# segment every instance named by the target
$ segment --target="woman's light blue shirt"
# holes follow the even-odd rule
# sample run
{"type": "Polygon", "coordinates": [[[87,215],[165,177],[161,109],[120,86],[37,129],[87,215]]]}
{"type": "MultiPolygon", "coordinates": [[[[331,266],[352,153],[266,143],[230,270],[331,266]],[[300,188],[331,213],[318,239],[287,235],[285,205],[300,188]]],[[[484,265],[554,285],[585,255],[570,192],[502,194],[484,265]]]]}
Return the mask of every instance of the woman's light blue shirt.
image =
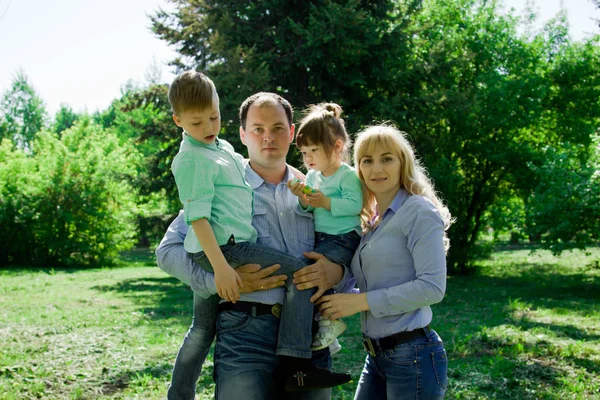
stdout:
{"type": "Polygon", "coordinates": [[[437,209],[430,200],[422,196],[408,194],[404,189],[400,189],[389,208],[384,213],[380,224],[375,230],[364,235],[352,261],[351,268],[361,293],[366,293],[370,311],[361,313],[361,331],[370,338],[377,339],[404,331],[409,331],[427,326],[432,321],[432,313],[430,305],[440,302],[444,296],[446,285],[446,257],[444,247],[444,225],[437,209]]]}

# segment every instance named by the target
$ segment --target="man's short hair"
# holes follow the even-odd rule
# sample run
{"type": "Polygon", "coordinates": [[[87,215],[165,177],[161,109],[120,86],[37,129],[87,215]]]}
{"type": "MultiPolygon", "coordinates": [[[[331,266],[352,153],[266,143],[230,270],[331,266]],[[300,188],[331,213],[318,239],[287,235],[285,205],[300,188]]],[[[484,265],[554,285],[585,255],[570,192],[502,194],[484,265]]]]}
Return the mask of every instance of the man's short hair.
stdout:
{"type": "Polygon", "coordinates": [[[257,107],[282,105],[288,120],[288,125],[291,126],[293,122],[293,110],[290,103],[280,95],[270,92],[259,92],[247,98],[240,107],[239,114],[240,124],[243,130],[245,129],[248,111],[251,105],[255,104],[257,107]]]}

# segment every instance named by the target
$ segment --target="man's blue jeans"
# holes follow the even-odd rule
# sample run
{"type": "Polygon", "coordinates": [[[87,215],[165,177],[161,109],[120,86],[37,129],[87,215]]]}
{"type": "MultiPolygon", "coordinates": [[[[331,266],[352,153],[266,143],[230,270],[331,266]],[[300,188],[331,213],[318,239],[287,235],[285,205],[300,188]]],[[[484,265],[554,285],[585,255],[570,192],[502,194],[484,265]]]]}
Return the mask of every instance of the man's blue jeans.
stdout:
{"type": "Polygon", "coordinates": [[[447,356],[442,341],[436,332],[429,329],[427,336],[386,350],[375,348],[376,356],[368,355],[360,378],[354,400],[389,399],[443,399],[447,385],[447,356]]]}
{"type": "MultiPolygon", "coordinates": [[[[260,264],[262,268],[275,264],[280,264],[281,268],[275,273],[287,275],[286,291],[281,318],[277,351],[277,355],[303,358],[311,358],[313,307],[310,298],[316,290],[298,290],[293,283],[293,273],[306,266],[307,262],[284,253],[259,244],[245,242],[235,243],[233,236],[228,243],[220,247],[225,258],[233,268],[249,263],[260,264]]],[[[214,272],[210,263],[203,251],[192,255],[195,262],[207,271],[214,272]]],[[[215,324],[215,320],[205,320],[201,322],[207,332],[215,324]]],[[[207,307],[213,307],[214,299],[207,299],[207,307]]]]}
{"type": "MultiPolygon", "coordinates": [[[[254,317],[247,313],[236,311],[225,311],[218,314],[217,323],[217,339],[215,347],[215,362],[214,377],[216,384],[215,399],[220,400],[242,399],[247,400],[277,400],[281,399],[308,400],[329,400],[331,395],[331,389],[325,389],[297,392],[284,392],[283,387],[283,379],[278,378],[275,374],[278,364],[276,350],[278,341],[279,319],[271,315],[261,315],[254,317]]],[[[331,369],[331,359],[328,348],[313,353],[313,364],[320,368],[331,369]]]]}

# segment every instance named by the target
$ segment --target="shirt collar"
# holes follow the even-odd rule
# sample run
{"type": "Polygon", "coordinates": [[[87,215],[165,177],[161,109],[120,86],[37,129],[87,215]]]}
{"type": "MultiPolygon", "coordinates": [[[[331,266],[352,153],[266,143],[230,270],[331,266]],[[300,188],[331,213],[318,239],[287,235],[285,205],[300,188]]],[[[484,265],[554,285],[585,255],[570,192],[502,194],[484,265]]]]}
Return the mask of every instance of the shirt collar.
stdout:
{"type": "MultiPolygon", "coordinates": [[[[245,164],[246,175],[246,179],[251,188],[255,190],[259,187],[266,181],[262,178],[251,168],[249,160],[244,160],[245,164]]],[[[286,182],[294,178],[296,176],[292,172],[290,168],[286,164],[286,172],[284,180],[281,182],[286,182]]]]}
{"type": "Polygon", "coordinates": [[[400,188],[397,193],[394,199],[390,205],[383,214],[384,219],[389,212],[395,214],[402,205],[408,196],[408,192],[404,189],[400,188]]]}

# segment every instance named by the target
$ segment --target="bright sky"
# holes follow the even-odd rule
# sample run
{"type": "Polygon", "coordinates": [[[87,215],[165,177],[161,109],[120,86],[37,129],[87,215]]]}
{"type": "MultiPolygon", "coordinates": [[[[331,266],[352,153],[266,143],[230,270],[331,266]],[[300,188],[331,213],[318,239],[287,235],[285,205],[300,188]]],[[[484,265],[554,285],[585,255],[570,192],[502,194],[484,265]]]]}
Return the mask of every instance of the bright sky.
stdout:
{"type": "MultiPolygon", "coordinates": [[[[45,102],[50,115],[54,115],[62,103],[67,103],[77,111],[105,109],[114,98],[120,97],[120,88],[130,80],[145,82],[145,76],[154,59],[162,68],[162,81],[169,82],[173,77],[166,63],[175,57],[175,53],[162,41],[156,38],[149,28],[150,24],[147,14],[152,13],[159,7],[169,7],[165,0],[0,0],[0,94],[8,89],[17,70],[22,68],[33,86],[45,102]]],[[[568,11],[573,38],[579,40],[591,33],[600,33],[597,23],[592,18],[600,18],[600,11],[588,0],[566,0],[565,4],[568,11]]],[[[552,18],[560,8],[561,0],[538,0],[541,22],[552,18]]],[[[523,10],[526,0],[504,0],[508,7],[514,7],[518,14],[523,10]]]]}

